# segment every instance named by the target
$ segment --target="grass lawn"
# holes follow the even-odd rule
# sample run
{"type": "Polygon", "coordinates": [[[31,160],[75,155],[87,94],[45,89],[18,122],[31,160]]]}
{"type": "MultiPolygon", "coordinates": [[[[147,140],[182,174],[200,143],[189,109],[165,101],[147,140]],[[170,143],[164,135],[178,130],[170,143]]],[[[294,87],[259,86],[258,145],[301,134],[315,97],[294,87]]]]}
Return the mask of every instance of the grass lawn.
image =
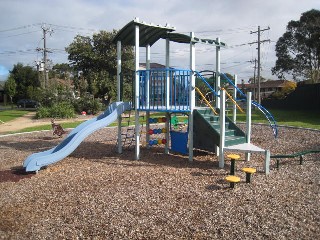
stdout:
{"type": "Polygon", "coordinates": [[[0,120],[3,122],[7,122],[19,117],[20,117],[28,113],[28,111],[24,110],[4,110],[0,111],[0,120]]]}
{"type": "MultiPolygon", "coordinates": [[[[283,110],[272,109],[268,111],[274,116],[274,117],[278,125],[294,126],[299,127],[305,128],[320,129],[320,111],[317,112],[313,111],[305,111],[283,110]]],[[[28,111],[20,110],[4,110],[0,112],[0,121],[6,122],[22,116],[28,113],[28,111]]],[[[258,110],[252,110],[252,122],[255,123],[268,123],[268,122],[264,115],[258,110]]],[[[23,129],[17,132],[28,132],[44,130],[51,130],[51,125],[51,124],[34,127],[30,127],[23,129]]],[[[63,128],[74,128],[84,121],[75,121],[77,122],[62,123],[63,128]]],[[[246,115],[241,113],[237,113],[237,121],[241,122],[245,122],[246,115]]],[[[161,117],[165,116],[165,113],[152,113],[150,117],[161,117]]],[[[130,116],[130,125],[134,124],[134,116],[130,116]]],[[[145,118],[140,118],[141,123],[145,125],[145,118]]],[[[181,116],[179,120],[183,121],[187,117],[181,116]]],[[[108,126],[115,126],[118,124],[115,122],[108,126]]],[[[123,121],[128,121],[127,119],[123,121]]],[[[125,123],[122,125],[126,125],[125,123]]]]}
{"type": "MultiPolygon", "coordinates": [[[[282,125],[300,127],[305,128],[320,129],[320,111],[304,111],[290,110],[268,109],[268,110],[274,117],[278,125],[282,125]]],[[[252,122],[257,123],[268,123],[268,121],[262,113],[258,110],[253,110],[252,113],[252,122]]],[[[246,116],[247,115],[241,113],[237,114],[237,121],[245,121],[246,116]]]]}

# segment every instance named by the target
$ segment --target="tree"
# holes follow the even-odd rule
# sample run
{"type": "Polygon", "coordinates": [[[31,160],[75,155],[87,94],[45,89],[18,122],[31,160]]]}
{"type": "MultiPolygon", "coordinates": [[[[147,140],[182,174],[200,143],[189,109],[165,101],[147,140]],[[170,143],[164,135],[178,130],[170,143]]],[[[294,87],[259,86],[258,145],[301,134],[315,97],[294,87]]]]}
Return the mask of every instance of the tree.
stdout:
{"type": "Polygon", "coordinates": [[[30,94],[30,88],[31,86],[33,90],[40,87],[40,82],[38,78],[38,74],[36,70],[29,66],[23,66],[23,64],[19,63],[15,65],[14,64],[13,70],[9,72],[11,73],[10,74],[9,78],[13,78],[16,84],[16,96],[19,98],[30,98],[32,97],[28,95],[28,91],[30,94]]]}
{"type": "Polygon", "coordinates": [[[71,77],[73,73],[73,69],[69,64],[65,63],[60,63],[62,64],[55,64],[52,68],[52,70],[48,73],[53,77],[57,77],[61,79],[70,79],[70,75],[71,77]]]}
{"type": "Polygon", "coordinates": [[[273,93],[272,93],[270,97],[276,99],[283,99],[287,97],[290,93],[294,91],[297,86],[298,85],[294,82],[290,81],[286,81],[281,89],[282,90],[277,91],[273,93]]]}
{"type": "Polygon", "coordinates": [[[16,93],[16,87],[17,85],[13,77],[11,76],[9,76],[8,80],[5,82],[4,89],[6,93],[7,93],[10,98],[11,103],[13,103],[13,101],[12,100],[16,93]]]}
{"type": "MultiPolygon", "coordinates": [[[[84,79],[87,84],[87,90],[81,89],[83,91],[87,91],[97,97],[101,97],[107,96],[107,102],[110,102],[113,97],[115,97],[116,89],[116,75],[117,71],[116,64],[117,56],[116,49],[116,45],[111,42],[116,33],[115,29],[113,32],[100,31],[99,33],[95,34],[91,37],[77,35],[74,40],[66,49],[69,55],[68,58],[74,69],[81,73],[81,81],[75,81],[77,89],[80,89],[80,84],[84,79]]],[[[129,46],[124,46],[122,49],[122,69],[133,69],[133,48],[129,46]]],[[[81,86],[85,86],[83,83],[81,86]]]]}
{"type": "Polygon", "coordinates": [[[305,78],[310,79],[312,83],[320,82],[320,11],[313,9],[304,13],[303,13],[298,21],[291,21],[288,23],[286,32],[278,40],[276,44],[276,54],[277,58],[275,66],[272,69],[272,73],[279,76],[279,78],[284,78],[285,73],[292,74],[294,79],[297,80],[305,78]]]}

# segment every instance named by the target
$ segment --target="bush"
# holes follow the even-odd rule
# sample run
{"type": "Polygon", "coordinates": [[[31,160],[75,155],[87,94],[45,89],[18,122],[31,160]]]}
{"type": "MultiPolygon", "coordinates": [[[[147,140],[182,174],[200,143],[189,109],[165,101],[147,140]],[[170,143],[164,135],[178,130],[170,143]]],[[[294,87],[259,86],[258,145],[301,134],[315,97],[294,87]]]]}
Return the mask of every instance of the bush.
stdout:
{"type": "Polygon", "coordinates": [[[74,108],[72,104],[68,102],[60,102],[62,103],[58,103],[50,107],[41,107],[37,110],[36,117],[37,119],[42,118],[73,118],[75,114],[74,108]]]}
{"type": "Polygon", "coordinates": [[[37,109],[36,116],[35,115],[36,119],[46,118],[50,117],[50,108],[48,107],[40,107],[37,109]]]}
{"type": "Polygon", "coordinates": [[[94,99],[89,97],[86,97],[79,99],[74,103],[75,109],[78,113],[82,113],[80,112],[84,111],[88,114],[96,114],[100,111],[102,110],[104,105],[97,99],[94,99]]]}

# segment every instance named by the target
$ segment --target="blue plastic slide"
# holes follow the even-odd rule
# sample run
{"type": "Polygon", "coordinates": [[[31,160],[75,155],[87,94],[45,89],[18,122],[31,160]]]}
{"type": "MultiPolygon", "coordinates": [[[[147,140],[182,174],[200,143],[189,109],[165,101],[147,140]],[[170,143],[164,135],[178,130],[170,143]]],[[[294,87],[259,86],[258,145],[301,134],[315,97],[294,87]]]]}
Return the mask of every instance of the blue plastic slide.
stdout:
{"type": "Polygon", "coordinates": [[[98,116],[94,118],[84,122],[71,131],[69,134],[60,144],[53,148],[43,152],[35,153],[26,158],[23,164],[23,166],[27,172],[34,171],[38,171],[41,167],[49,165],[54,163],[63,159],[73,152],[87,136],[96,131],[107,126],[117,120],[118,116],[120,116],[126,110],[130,109],[130,103],[126,102],[115,102],[108,107],[105,112],[98,116]]]}

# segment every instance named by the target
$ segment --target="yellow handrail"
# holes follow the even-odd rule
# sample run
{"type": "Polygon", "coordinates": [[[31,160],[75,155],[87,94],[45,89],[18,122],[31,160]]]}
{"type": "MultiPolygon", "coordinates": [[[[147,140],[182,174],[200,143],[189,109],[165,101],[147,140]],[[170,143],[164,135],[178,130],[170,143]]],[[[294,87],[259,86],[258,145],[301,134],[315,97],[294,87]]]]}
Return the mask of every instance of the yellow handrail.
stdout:
{"type": "Polygon", "coordinates": [[[212,110],[215,115],[219,115],[218,114],[214,109],[209,102],[202,93],[199,88],[195,87],[195,89],[200,95],[206,103],[208,107],[212,110]]]}
{"type": "Polygon", "coordinates": [[[224,91],[225,91],[225,92],[228,97],[236,106],[240,111],[240,112],[244,113],[243,109],[242,109],[232,97],[224,88],[219,88],[224,91]]]}

